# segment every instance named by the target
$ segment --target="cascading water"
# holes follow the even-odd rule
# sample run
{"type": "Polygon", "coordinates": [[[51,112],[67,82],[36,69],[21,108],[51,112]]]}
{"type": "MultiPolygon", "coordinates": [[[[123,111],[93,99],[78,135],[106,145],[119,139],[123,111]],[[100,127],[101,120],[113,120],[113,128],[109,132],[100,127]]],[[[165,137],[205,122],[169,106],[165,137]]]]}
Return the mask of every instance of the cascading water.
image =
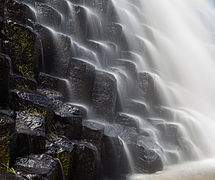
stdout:
{"type": "MultiPolygon", "coordinates": [[[[43,66],[45,72],[66,79],[68,85],[69,97],[68,101],[87,107],[89,117],[108,126],[115,123],[116,116],[127,119],[128,126],[134,125],[139,134],[133,138],[136,131],[132,128],[124,130],[116,125],[115,130],[121,131],[117,135],[124,146],[131,166],[135,166],[135,153],[133,153],[133,142],[149,150],[148,154],[143,156],[160,157],[165,165],[214,156],[215,148],[213,144],[215,137],[214,129],[215,125],[213,108],[215,107],[215,86],[211,78],[215,77],[215,65],[213,59],[215,47],[214,42],[214,33],[215,27],[213,20],[215,13],[212,1],[194,0],[165,0],[161,1],[153,0],[137,0],[133,1],[125,0],[115,0],[104,2],[97,0],[92,2],[86,1],[65,0],[60,3],[54,0],[40,1],[33,3],[25,0],[34,12],[37,20],[49,33],[50,43],[46,40],[43,44],[45,49],[43,66]],[[51,13],[55,18],[51,19],[45,13],[51,13]],[[117,88],[117,95],[113,92],[117,88]]],[[[133,172],[143,172],[137,167],[132,167],[133,172]]]]}

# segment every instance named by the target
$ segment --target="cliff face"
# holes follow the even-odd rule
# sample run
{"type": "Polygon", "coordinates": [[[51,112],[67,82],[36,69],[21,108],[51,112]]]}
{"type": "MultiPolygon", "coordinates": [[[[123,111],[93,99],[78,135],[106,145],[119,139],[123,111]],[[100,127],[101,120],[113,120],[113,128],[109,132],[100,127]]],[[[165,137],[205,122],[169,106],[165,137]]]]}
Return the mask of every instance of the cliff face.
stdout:
{"type": "MultiPolygon", "coordinates": [[[[91,180],[100,179],[104,177],[124,179],[126,174],[131,171],[125,152],[123,144],[118,136],[122,136],[134,157],[136,172],[147,172],[152,173],[163,168],[161,157],[153,150],[137,142],[138,137],[144,134],[135,120],[125,114],[117,113],[120,109],[117,91],[117,82],[114,76],[104,71],[97,70],[91,63],[86,63],[75,56],[85,57],[89,55],[96,63],[96,59],[93,53],[71,42],[69,32],[96,51],[103,60],[103,65],[109,63],[108,59],[116,56],[124,57],[115,50],[107,55],[97,43],[88,40],[96,34],[90,31],[90,23],[83,5],[77,5],[75,0],[70,2],[79,21],[79,26],[74,27],[74,22],[70,23],[69,19],[64,19],[67,32],[57,34],[52,32],[51,27],[61,28],[62,15],[54,8],[46,4],[54,4],[59,11],[60,7],[65,14],[69,9],[65,2],[39,0],[35,1],[1,0],[0,5],[0,171],[0,179],[6,179],[10,177],[14,179],[58,179],[91,180]],[[66,103],[70,99],[74,102],[87,104],[93,112],[94,117],[104,119],[110,123],[106,124],[93,121],[87,121],[87,110],[81,106],[66,103]],[[37,10],[40,15],[36,16],[33,10],[37,10]],[[38,22],[47,22],[42,25],[38,22]]],[[[121,27],[112,21],[117,21],[117,16],[110,2],[96,1],[85,1],[84,5],[95,8],[101,12],[105,21],[110,22],[105,28],[105,38],[120,46],[120,51],[126,50],[127,46],[121,27]]],[[[148,83],[154,84],[147,73],[140,81],[139,93],[148,97],[148,83]]],[[[137,76],[136,70],[132,63],[125,62],[117,64],[129,69],[132,75],[137,76]]],[[[139,111],[144,117],[147,113],[145,107],[138,105],[139,111]]],[[[152,140],[144,139],[146,143],[152,140]]]]}

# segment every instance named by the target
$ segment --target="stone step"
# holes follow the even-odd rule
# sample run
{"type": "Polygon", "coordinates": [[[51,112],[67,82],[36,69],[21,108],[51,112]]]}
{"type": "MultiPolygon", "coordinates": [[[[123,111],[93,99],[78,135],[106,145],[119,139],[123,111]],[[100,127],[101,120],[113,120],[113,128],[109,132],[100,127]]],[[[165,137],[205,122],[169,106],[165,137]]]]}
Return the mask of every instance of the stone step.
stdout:
{"type": "Polygon", "coordinates": [[[59,100],[63,102],[64,100],[65,102],[65,99],[63,95],[59,92],[54,90],[46,89],[44,89],[38,88],[37,91],[38,92],[41,94],[45,95],[47,97],[52,101],[59,100]]]}
{"type": "Polygon", "coordinates": [[[84,120],[82,123],[82,130],[81,137],[82,139],[92,143],[92,144],[96,145],[97,149],[101,152],[103,140],[104,129],[104,125],[101,123],[95,121],[89,120],[84,120]]]}
{"type": "Polygon", "coordinates": [[[86,142],[82,141],[84,142],[78,142],[74,144],[75,151],[74,155],[73,168],[73,179],[78,180],[99,180],[100,178],[101,168],[100,159],[100,155],[96,147],[90,143],[86,142]]]}
{"type": "Polygon", "coordinates": [[[39,74],[38,81],[38,85],[40,89],[46,89],[58,91],[63,94],[64,97],[67,98],[69,97],[68,92],[67,87],[68,89],[68,84],[66,83],[68,83],[66,79],[58,78],[60,77],[52,76],[52,75],[40,72],[39,74]]]}
{"type": "Polygon", "coordinates": [[[11,98],[10,103],[11,108],[16,111],[25,111],[35,114],[33,113],[37,113],[39,114],[45,118],[45,123],[47,135],[53,131],[53,105],[52,101],[45,96],[37,92],[33,91],[26,91],[14,89],[10,91],[11,98]]]}
{"type": "Polygon", "coordinates": [[[60,160],[62,167],[65,179],[68,180],[72,178],[73,170],[72,172],[74,154],[75,150],[74,149],[74,143],[70,141],[65,137],[61,136],[57,136],[52,139],[48,139],[46,142],[46,150],[47,148],[46,154],[47,154],[55,158],[57,158],[60,160]]]}
{"type": "Polygon", "coordinates": [[[80,60],[81,59],[72,58],[68,67],[68,72],[67,76],[70,83],[70,87],[69,89],[70,93],[70,97],[73,102],[88,104],[90,103],[93,86],[95,75],[95,68],[94,66],[90,64],[80,60]]]}
{"type": "Polygon", "coordinates": [[[42,54],[41,47],[42,49],[41,44],[39,37],[39,35],[31,28],[27,26],[21,25],[9,20],[5,20],[3,24],[3,28],[0,33],[0,37],[4,37],[2,43],[2,51],[6,54],[11,58],[12,68],[13,73],[14,73],[31,78],[36,78],[38,74],[39,63],[41,58],[41,52],[42,54]]]}
{"type": "Polygon", "coordinates": [[[57,134],[66,136],[68,138],[71,140],[76,139],[80,139],[81,137],[82,121],[84,117],[84,112],[83,112],[76,106],[70,105],[72,104],[63,103],[59,101],[55,101],[54,104],[55,104],[54,115],[54,122],[57,134]]]}
{"type": "Polygon", "coordinates": [[[17,158],[15,163],[14,168],[17,174],[21,176],[26,179],[35,179],[33,180],[39,179],[37,180],[49,179],[58,180],[63,178],[62,171],[61,173],[61,168],[60,164],[58,160],[53,158],[50,156],[43,154],[39,155],[35,155],[33,154],[25,157],[17,158]]]}
{"type": "Polygon", "coordinates": [[[61,28],[61,25],[63,18],[62,14],[56,9],[52,7],[47,4],[38,2],[35,2],[35,8],[37,13],[36,14],[39,23],[40,23],[47,26],[51,27],[55,29],[59,29],[60,26],[61,28]]]}
{"type": "Polygon", "coordinates": [[[21,156],[32,153],[37,153],[35,154],[43,153],[45,150],[45,142],[46,138],[45,129],[45,119],[43,116],[36,112],[34,113],[26,111],[19,111],[21,112],[17,112],[16,122],[17,144],[17,156],[21,156]]]}
{"type": "Polygon", "coordinates": [[[92,99],[92,105],[93,113],[94,111],[96,117],[101,118],[104,120],[106,119],[107,121],[112,122],[114,121],[115,112],[116,108],[117,92],[117,86],[115,77],[111,74],[103,71],[99,71],[97,70],[95,75],[95,79],[93,87],[92,96],[91,101],[92,99]]]}

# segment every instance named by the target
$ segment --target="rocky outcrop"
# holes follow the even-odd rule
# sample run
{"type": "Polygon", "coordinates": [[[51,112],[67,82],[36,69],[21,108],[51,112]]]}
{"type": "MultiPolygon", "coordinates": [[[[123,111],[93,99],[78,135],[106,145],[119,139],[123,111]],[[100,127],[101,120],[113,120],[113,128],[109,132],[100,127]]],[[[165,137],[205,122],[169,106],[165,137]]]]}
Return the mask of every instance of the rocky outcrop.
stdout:
{"type": "MultiPolygon", "coordinates": [[[[17,0],[1,0],[0,5],[0,118],[0,169],[5,172],[0,174],[0,178],[25,179],[49,179],[98,180],[103,178],[122,179],[134,168],[135,172],[140,172],[152,173],[162,169],[163,165],[160,153],[162,154],[162,148],[156,146],[159,151],[155,151],[155,139],[149,139],[150,134],[140,125],[145,118],[135,118],[139,116],[145,117],[149,116],[147,104],[153,106],[159,102],[153,77],[146,72],[138,73],[136,64],[132,62],[133,58],[129,50],[122,26],[118,23],[119,19],[111,1],[80,1],[72,0],[71,2],[52,0],[21,1],[17,0]],[[125,82],[125,89],[129,86],[134,87],[134,91],[129,92],[126,90],[125,94],[134,98],[121,102],[119,94],[119,75],[125,82]],[[133,160],[134,167],[129,167],[128,150],[133,160]],[[135,100],[139,94],[143,97],[142,102],[135,100]],[[138,81],[129,81],[128,76],[138,81]],[[136,115],[128,115],[131,111],[136,115]],[[117,72],[117,68],[123,70],[117,72]],[[99,69],[107,66],[104,70],[99,69]],[[68,14],[72,8],[72,13],[68,14]],[[105,28],[95,28],[94,26],[105,28]],[[102,17],[104,21],[98,18],[102,17]]],[[[184,148],[188,151],[188,143],[178,138],[178,144],[184,144],[184,148]]],[[[174,133],[165,135],[170,139],[176,138],[174,133]]],[[[154,125],[149,117],[147,123],[154,125]]],[[[163,125],[158,125],[158,129],[163,130],[163,125]]],[[[158,117],[164,113],[157,113],[158,117]]]]}

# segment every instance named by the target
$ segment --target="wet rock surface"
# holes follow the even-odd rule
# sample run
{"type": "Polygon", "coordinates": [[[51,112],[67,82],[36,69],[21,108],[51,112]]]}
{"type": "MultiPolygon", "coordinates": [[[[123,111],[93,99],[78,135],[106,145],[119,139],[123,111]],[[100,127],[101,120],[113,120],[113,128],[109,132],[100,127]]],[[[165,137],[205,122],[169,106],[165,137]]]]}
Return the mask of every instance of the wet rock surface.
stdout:
{"type": "Polygon", "coordinates": [[[63,172],[65,179],[70,179],[72,178],[73,170],[72,172],[74,153],[74,143],[69,140],[65,137],[61,136],[62,137],[57,137],[57,136],[52,139],[47,140],[46,143],[46,150],[47,148],[46,154],[47,154],[55,158],[58,158],[60,161],[62,166],[63,172]]]}
{"type": "Polygon", "coordinates": [[[89,120],[86,120],[82,122],[82,139],[84,139],[96,145],[96,146],[100,151],[102,147],[102,143],[104,131],[104,125],[101,123],[89,120]]]}
{"type": "Polygon", "coordinates": [[[70,82],[70,86],[71,86],[69,89],[72,95],[69,97],[75,101],[82,103],[90,103],[89,101],[91,98],[92,91],[94,79],[95,71],[95,67],[92,65],[88,63],[82,61],[78,59],[73,59],[75,58],[71,59],[68,69],[68,77],[70,82]]]}
{"type": "Polygon", "coordinates": [[[19,155],[34,153],[41,153],[45,151],[45,139],[46,141],[45,134],[45,118],[39,114],[38,113],[34,113],[23,111],[19,112],[17,112],[16,122],[17,142],[17,146],[16,144],[18,156],[19,155]]]}
{"type": "Polygon", "coordinates": [[[30,28],[16,23],[8,20],[5,20],[3,24],[3,28],[1,32],[0,33],[3,38],[2,48],[4,53],[8,54],[11,59],[12,64],[13,72],[27,77],[32,78],[36,77],[38,73],[38,69],[39,63],[41,56],[41,45],[37,34],[30,28]]]}
{"type": "Polygon", "coordinates": [[[79,142],[81,143],[75,144],[75,147],[74,162],[73,171],[73,179],[76,180],[83,180],[87,179],[92,180],[98,180],[99,178],[100,167],[101,167],[99,163],[100,162],[98,158],[99,158],[99,156],[98,151],[96,147],[90,143],[84,142],[79,142]]]}
{"type": "Polygon", "coordinates": [[[93,88],[92,97],[92,102],[93,110],[96,116],[100,117],[104,119],[107,119],[107,121],[113,121],[113,118],[115,114],[116,107],[117,89],[116,84],[116,80],[113,75],[110,74],[105,72],[100,71],[96,71],[95,79],[93,88]]]}
{"type": "Polygon", "coordinates": [[[25,178],[26,179],[40,179],[38,180],[46,179],[50,179],[57,180],[62,179],[61,169],[60,166],[59,161],[55,159],[50,156],[43,154],[39,155],[31,155],[21,158],[17,158],[17,159],[15,163],[14,168],[16,170],[17,174],[25,178]]]}
{"type": "Polygon", "coordinates": [[[61,103],[55,108],[54,113],[55,125],[57,133],[61,135],[64,135],[70,139],[80,139],[81,135],[82,122],[83,118],[82,112],[77,108],[69,104],[63,103],[61,103]]]}
{"type": "Polygon", "coordinates": [[[39,87],[42,89],[46,89],[58,91],[63,94],[67,99],[68,96],[67,83],[66,79],[62,79],[55,76],[50,75],[45,73],[41,73],[40,71],[39,75],[38,80],[39,87]]]}

